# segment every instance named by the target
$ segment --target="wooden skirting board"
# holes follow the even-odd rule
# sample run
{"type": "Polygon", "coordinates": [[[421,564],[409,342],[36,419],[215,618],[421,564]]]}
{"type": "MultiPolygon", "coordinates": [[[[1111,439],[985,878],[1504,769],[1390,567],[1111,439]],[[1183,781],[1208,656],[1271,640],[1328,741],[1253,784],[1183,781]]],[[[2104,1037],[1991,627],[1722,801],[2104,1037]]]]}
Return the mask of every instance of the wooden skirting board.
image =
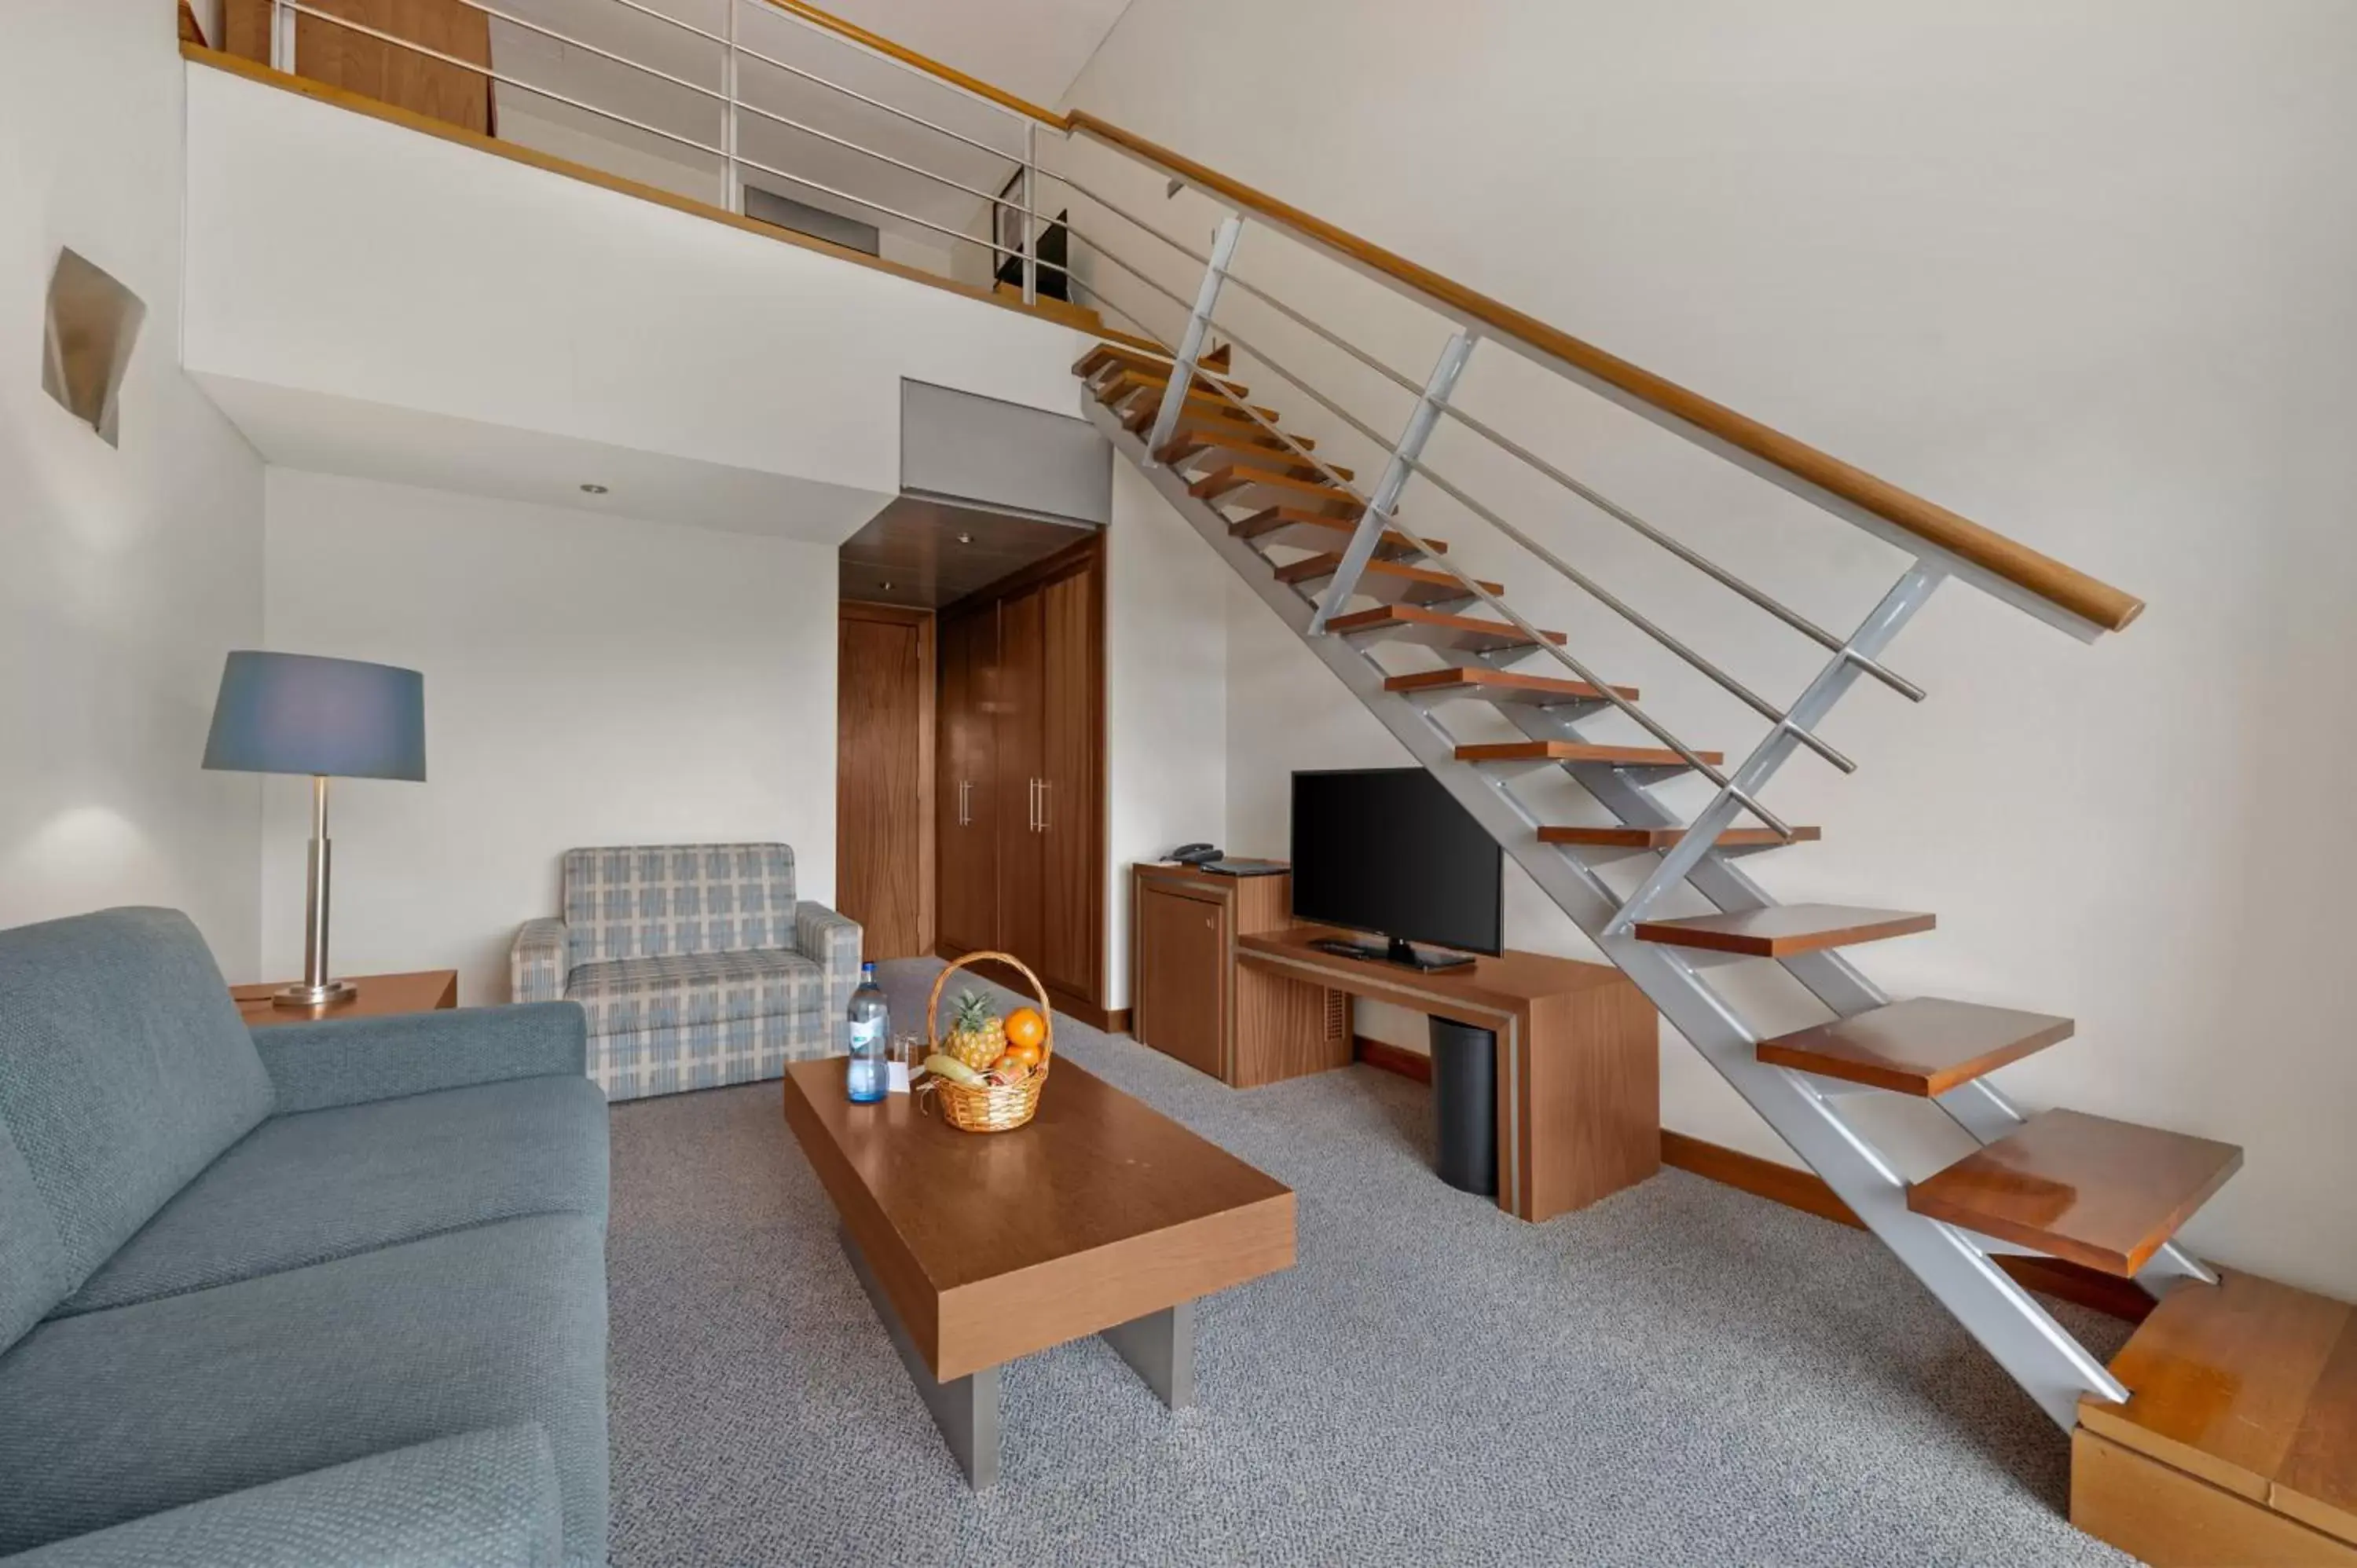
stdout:
{"type": "MultiPolygon", "coordinates": [[[[1664,1129],[1661,1133],[1662,1163],[1838,1223],[1862,1229],[1862,1224],[1823,1179],[1810,1172],[1664,1129]]],[[[2141,1322],[2154,1305],[2133,1283],[2058,1260],[2008,1255],[1997,1261],[2022,1285],[2131,1322],[2141,1322]]],[[[1432,1073],[1429,1058],[1421,1053],[1361,1036],[1354,1037],[1354,1055],[1366,1065],[1428,1083],[1432,1073]]]]}
{"type": "Polygon", "coordinates": [[[1353,1057],[1368,1065],[1428,1084],[1433,1075],[1429,1055],[1366,1036],[1353,1035],[1353,1057]]]}

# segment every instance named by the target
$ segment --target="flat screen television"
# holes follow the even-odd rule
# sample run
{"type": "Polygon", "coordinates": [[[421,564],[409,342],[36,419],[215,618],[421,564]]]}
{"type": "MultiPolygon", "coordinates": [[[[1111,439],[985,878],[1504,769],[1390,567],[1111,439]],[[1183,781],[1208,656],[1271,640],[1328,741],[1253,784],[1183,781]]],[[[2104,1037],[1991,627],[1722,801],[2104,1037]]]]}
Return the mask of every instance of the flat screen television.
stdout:
{"type": "Polygon", "coordinates": [[[1292,908],[1297,919],[1380,935],[1385,942],[1353,953],[1431,968],[1466,961],[1420,956],[1409,944],[1422,942],[1466,952],[1496,955],[1501,949],[1501,849],[1437,780],[1420,768],[1294,772],[1291,808],[1292,908]]]}

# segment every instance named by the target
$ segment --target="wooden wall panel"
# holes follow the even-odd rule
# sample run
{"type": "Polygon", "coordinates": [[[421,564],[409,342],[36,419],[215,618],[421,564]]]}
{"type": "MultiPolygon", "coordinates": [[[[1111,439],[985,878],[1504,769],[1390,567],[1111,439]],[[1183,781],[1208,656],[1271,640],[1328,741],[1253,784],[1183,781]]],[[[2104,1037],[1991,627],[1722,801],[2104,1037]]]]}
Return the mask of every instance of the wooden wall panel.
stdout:
{"type": "MultiPolygon", "coordinates": [[[[296,18],[295,74],[482,134],[494,134],[492,84],[482,75],[307,15],[296,18]]],[[[488,67],[491,62],[489,17],[457,0],[307,0],[311,6],[462,60],[488,67]]],[[[265,63],[271,59],[269,0],[224,0],[223,51],[265,63]]]]}
{"type": "Polygon", "coordinates": [[[930,953],[934,943],[934,626],[930,612],[846,603],[841,607],[839,628],[838,774],[836,908],[865,927],[864,955],[871,961],[930,953]]]}

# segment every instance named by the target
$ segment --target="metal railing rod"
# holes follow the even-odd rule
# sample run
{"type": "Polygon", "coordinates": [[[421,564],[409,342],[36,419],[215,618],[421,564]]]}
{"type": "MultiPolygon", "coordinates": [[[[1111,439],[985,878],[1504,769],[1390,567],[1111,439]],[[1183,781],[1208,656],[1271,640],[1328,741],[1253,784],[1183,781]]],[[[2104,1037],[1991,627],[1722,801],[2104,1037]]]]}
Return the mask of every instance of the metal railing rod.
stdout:
{"type": "MultiPolygon", "coordinates": [[[[1535,647],[1558,661],[1701,775],[1736,799],[1758,820],[1789,842],[1793,831],[1762,805],[1738,789],[1725,774],[1617,691],[1558,643],[1488,590],[1394,515],[1380,519],[1383,526],[1398,532],[1415,549],[1457,580],[1467,592],[1527,637],[1535,647]]],[[[1365,501],[1366,498],[1228,388],[1222,380],[1214,378],[1210,384],[1257,424],[1274,434],[1340,488],[1365,501]]],[[[1174,357],[1177,351],[1141,320],[1085,280],[1060,268],[1104,306],[1140,329],[1143,337],[1174,357]]],[[[1102,256],[1190,311],[1191,305],[1093,242],[1088,242],[1102,256]]]]}
{"type": "Polygon", "coordinates": [[[1165,243],[1200,265],[1210,266],[1210,256],[1200,252],[1066,174],[1044,169],[1040,173],[1048,179],[1061,184],[1165,243]]]}
{"type": "MultiPolygon", "coordinates": [[[[1033,218],[1037,216],[1029,207],[1006,200],[997,192],[982,189],[768,109],[724,91],[716,91],[582,40],[563,32],[526,19],[479,0],[458,0],[459,4],[498,20],[653,77],[718,103],[800,132],[1033,218]]],[[[769,62],[759,52],[736,46],[731,52],[769,62]]],[[[725,145],[717,151],[725,158],[738,162],[725,145]]]]}
{"type": "Polygon", "coordinates": [[[979,236],[922,218],[896,208],[823,184],[805,175],[792,173],[746,156],[739,152],[737,161],[740,165],[763,171],[792,184],[830,195],[874,211],[882,212],[941,234],[989,249],[996,254],[999,250],[996,235],[979,236]]]}
{"type": "Polygon", "coordinates": [[[781,3],[762,5],[762,13],[775,15],[836,45],[846,47],[890,67],[903,75],[920,80],[937,89],[945,90],[996,113],[1015,118],[1029,119],[1033,116],[934,70],[930,70],[834,27],[824,27],[781,3]]]}
{"type": "MultiPolygon", "coordinates": [[[[968,135],[920,114],[898,107],[861,92],[824,76],[778,59],[740,42],[736,48],[745,57],[786,72],[1000,158],[1016,161],[1018,155],[968,135]]],[[[614,0],[636,9],[645,9],[631,0],[614,0]]]]}
{"type": "MultiPolygon", "coordinates": [[[[1230,400],[1255,424],[1276,439],[1299,464],[1315,468],[1329,483],[1357,497],[1359,492],[1329,464],[1279,425],[1263,417],[1255,408],[1231,396],[1230,400]]],[[[1088,292],[1101,307],[1107,308],[1139,328],[1144,337],[1175,360],[1178,350],[1165,342],[1138,318],[1094,285],[1064,267],[1057,270],[1064,271],[1071,283],[1088,292]]]]}
{"type": "Polygon", "coordinates": [[[1232,275],[1230,281],[1280,314],[1415,395],[1421,396],[1425,390],[1422,384],[1362,350],[1266,291],[1240,276],[1232,275]]]}
{"type": "MultiPolygon", "coordinates": [[[[278,0],[286,9],[341,27],[529,92],[725,160],[730,156],[726,148],[696,140],[510,76],[497,70],[397,37],[357,22],[317,10],[300,0],[278,0]]],[[[806,188],[819,191],[965,242],[996,249],[996,236],[978,236],[834,187],[738,153],[734,157],[738,166],[757,169],[806,188]]]]}
{"type": "Polygon", "coordinates": [[[314,7],[298,0],[274,0],[287,13],[308,16],[363,35],[516,89],[640,131],[662,139],[722,158],[726,156],[724,149],[526,81],[485,66],[314,7]]]}
{"type": "MultiPolygon", "coordinates": [[[[1315,388],[1301,375],[1292,371],[1237,334],[1224,323],[1220,323],[1219,329],[1233,347],[1247,354],[1362,435],[1388,451],[1393,444],[1393,438],[1384,436],[1315,388]]],[[[1419,386],[1414,390],[1421,396],[1424,389],[1419,386]]]]}
{"type": "Polygon", "coordinates": [[[1102,257],[1190,314],[1193,308],[1193,301],[1166,286],[1121,257],[1115,252],[1080,231],[1067,221],[1065,225],[1069,236],[1088,245],[1102,257]]]}
{"type": "Polygon", "coordinates": [[[1792,830],[1757,801],[1738,789],[1724,773],[1616,690],[1575,656],[1487,589],[1443,553],[1436,553],[1426,540],[1394,516],[1382,521],[1397,532],[1431,562],[1455,577],[1463,587],[1573,673],[1693,768],[1743,804],[1759,820],[1788,842],[1793,837],[1792,830]]]}
{"type": "MultiPolygon", "coordinates": [[[[1477,418],[1452,405],[1443,411],[1465,426],[1552,480],[1830,651],[1845,652],[1845,639],[1822,628],[1574,477],[1553,465],[1477,418]]],[[[1911,701],[1921,702],[1926,694],[1923,690],[1864,655],[1852,655],[1860,669],[1911,701]]]]}
{"type": "Polygon", "coordinates": [[[762,108],[740,98],[735,105],[738,110],[801,132],[966,193],[1030,219],[1037,216],[1028,205],[1006,199],[1003,195],[980,188],[832,134],[790,117],[762,108]]]}
{"type": "Polygon", "coordinates": [[[1856,763],[1802,726],[1793,725],[1785,710],[1780,709],[1521,530],[1419,460],[1410,465],[1430,483],[1489,523],[1757,713],[1845,773],[1855,772],[1856,763]]]}
{"type": "Polygon", "coordinates": [[[458,0],[458,3],[487,16],[662,81],[725,104],[731,101],[725,91],[714,90],[501,9],[479,0],[458,0]]]}

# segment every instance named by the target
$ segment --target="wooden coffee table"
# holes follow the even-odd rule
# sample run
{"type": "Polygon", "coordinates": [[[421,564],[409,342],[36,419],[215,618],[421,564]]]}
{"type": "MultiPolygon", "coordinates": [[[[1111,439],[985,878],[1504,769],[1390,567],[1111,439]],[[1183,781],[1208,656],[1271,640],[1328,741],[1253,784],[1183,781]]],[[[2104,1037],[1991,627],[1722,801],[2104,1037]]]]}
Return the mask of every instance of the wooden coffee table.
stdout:
{"type": "Polygon", "coordinates": [[[1006,1362],[1090,1334],[1100,1334],[1174,1410],[1193,1402],[1193,1303],[1198,1298],[1291,1266],[1295,1260],[1295,1198],[1290,1189],[1060,1057],[1031,1123],[1004,1134],[963,1133],[909,1094],[889,1094],[880,1105],[847,1101],[844,1058],[788,1064],[783,1084],[783,1115],[838,1210],[842,1246],[968,1480],[977,1490],[994,1484],[998,1471],[999,1368],[1006,1362]]]}

